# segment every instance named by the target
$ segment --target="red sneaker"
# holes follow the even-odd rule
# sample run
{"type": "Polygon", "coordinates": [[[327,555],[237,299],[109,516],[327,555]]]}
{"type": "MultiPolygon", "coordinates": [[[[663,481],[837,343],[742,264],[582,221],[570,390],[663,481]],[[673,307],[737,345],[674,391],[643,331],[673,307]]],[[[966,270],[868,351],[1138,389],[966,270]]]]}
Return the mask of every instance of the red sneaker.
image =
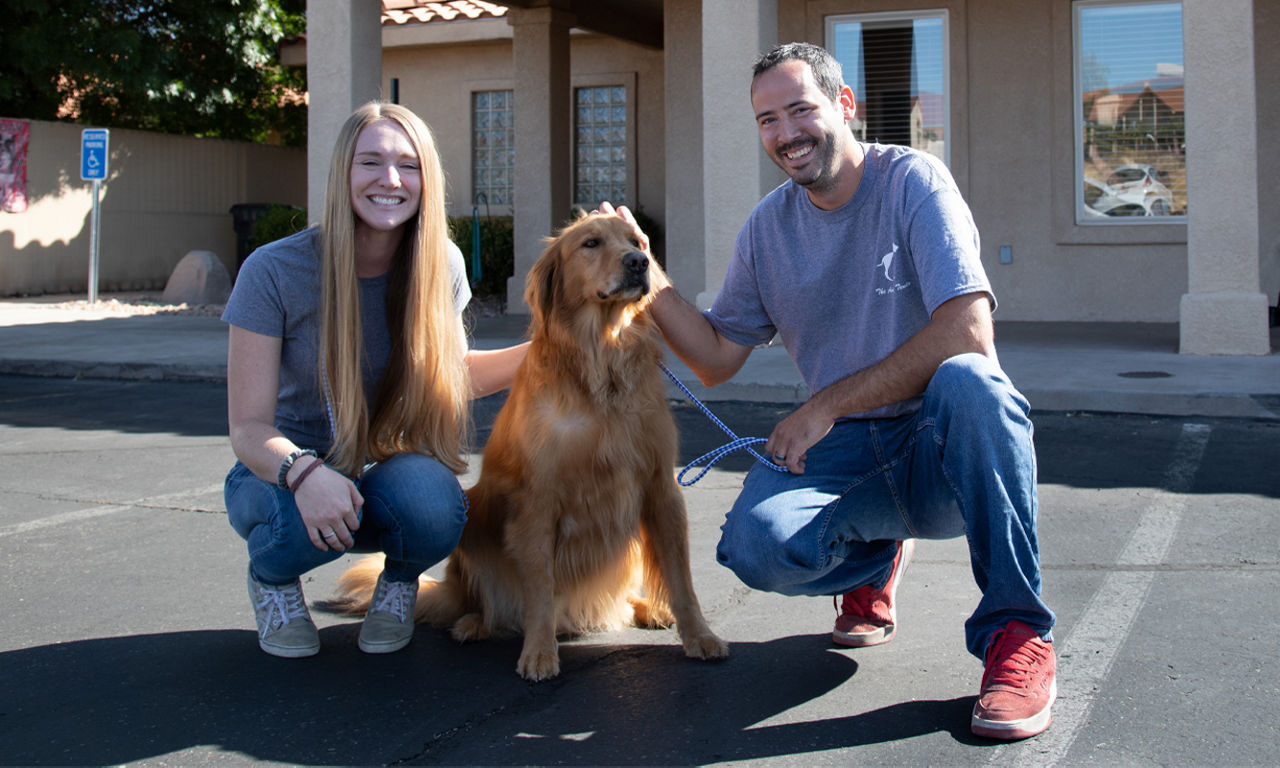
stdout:
{"type": "Polygon", "coordinates": [[[974,734],[994,739],[1011,740],[1028,738],[1044,731],[1050,725],[1050,709],[1056,697],[1056,658],[1052,645],[1042,640],[1038,633],[1022,622],[1014,620],[995,633],[988,647],[980,695],[973,711],[971,729],[974,734]]]}
{"type": "Polygon", "coordinates": [[[914,549],[914,540],[908,539],[898,542],[898,551],[892,565],[890,576],[883,587],[863,586],[843,595],[833,634],[833,641],[837,644],[850,647],[866,647],[886,643],[896,635],[896,612],[895,603],[896,593],[901,577],[909,565],[914,549]]]}

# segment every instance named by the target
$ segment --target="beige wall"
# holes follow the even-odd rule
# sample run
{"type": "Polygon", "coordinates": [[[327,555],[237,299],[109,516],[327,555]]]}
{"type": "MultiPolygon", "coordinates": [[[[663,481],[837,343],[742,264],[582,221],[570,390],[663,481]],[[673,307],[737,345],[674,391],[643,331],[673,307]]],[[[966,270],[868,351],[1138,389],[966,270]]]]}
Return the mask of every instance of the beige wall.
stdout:
{"type": "MultiPolygon", "coordinates": [[[[511,30],[505,21],[459,22],[461,45],[448,38],[426,37],[427,30],[415,37],[410,29],[383,35],[382,92],[385,99],[391,96],[391,78],[398,78],[400,103],[419,113],[435,133],[447,180],[451,216],[471,214],[470,119],[472,92],[514,88],[511,30]]],[[[664,135],[663,79],[663,52],[608,38],[574,32],[570,55],[571,81],[574,85],[597,85],[616,75],[619,82],[634,83],[635,114],[630,125],[635,129],[636,156],[635,179],[637,199],[647,212],[661,223],[665,184],[663,159],[664,135]]],[[[509,207],[490,207],[494,214],[510,215],[509,207]]]]}
{"type": "Polygon", "coordinates": [[[969,98],[959,119],[966,119],[971,140],[969,199],[982,236],[984,261],[1001,304],[1001,320],[1177,321],[1180,298],[1186,291],[1186,224],[1086,227],[1074,223],[1073,89],[1070,2],[987,0],[969,3],[969,98]],[[1012,264],[1000,264],[999,247],[1011,246],[1012,264]]]}
{"type": "MultiPolygon", "coordinates": [[[[1187,291],[1185,224],[1092,228],[1075,226],[1073,207],[1072,70],[1070,0],[939,0],[888,2],[872,0],[789,0],[792,20],[803,3],[806,40],[824,44],[824,18],[833,14],[942,8],[948,10],[951,71],[951,168],[970,205],[981,234],[984,264],[1000,302],[999,320],[1177,321],[1180,298],[1187,291]],[[1000,246],[1012,248],[1012,263],[1000,264],[1000,246]]],[[[794,19],[785,29],[796,30],[794,19]]]]}
{"type": "MultiPolygon", "coordinates": [[[[778,39],[824,43],[824,17],[835,14],[946,8],[949,14],[951,76],[950,166],[972,209],[983,239],[983,259],[1000,300],[999,318],[1003,320],[1178,322],[1181,297],[1189,290],[1185,224],[1140,224],[1135,226],[1079,227],[1074,221],[1074,166],[1071,0],[776,0],[778,39]],[[1010,246],[1012,263],[1000,264],[1000,246],[1010,246]]],[[[513,86],[510,31],[503,21],[418,26],[420,29],[384,30],[383,89],[388,94],[390,77],[399,77],[401,101],[420,112],[438,133],[455,213],[470,213],[469,93],[513,86]],[[429,33],[422,27],[437,27],[426,44],[413,37],[429,33]]],[[[682,214],[724,208],[724,189],[672,182],[673,167],[664,153],[666,141],[680,141],[681,116],[664,113],[665,87],[681,75],[663,71],[663,61],[690,65],[691,50],[655,51],[614,40],[574,33],[570,66],[576,79],[600,73],[634,73],[637,93],[637,197],[648,213],[663,222],[669,210],[678,230],[682,214]]],[[[1280,35],[1280,4],[1255,1],[1260,288],[1273,304],[1280,292],[1280,48],[1263,43],[1280,35]]],[[[725,262],[723,250],[733,246],[722,234],[703,233],[695,254],[670,242],[668,268],[688,297],[716,290],[725,262]]],[[[701,23],[707,7],[703,0],[666,0],[665,11],[690,24],[701,23]]],[[[741,158],[766,167],[761,179],[765,187],[780,179],[765,161],[757,143],[754,158],[741,158]]],[[[668,35],[705,45],[706,31],[671,30],[668,35]]],[[[749,95],[722,94],[727,99],[713,109],[729,119],[728,97],[738,98],[745,111],[749,95]]],[[[746,70],[751,58],[739,52],[742,62],[712,62],[716,66],[746,70]]],[[[716,124],[710,105],[702,102],[689,110],[702,110],[704,125],[716,124]]],[[[706,146],[685,160],[705,162],[706,146]]],[[[745,35],[751,19],[729,33],[745,35]]]]}
{"type": "MultiPolygon", "coordinates": [[[[236,241],[229,208],[236,203],[277,203],[306,205],[306,163],[305,150],[114,129],[110,131],[109,178],[103,182],[100,206],[99,290],[162,290],[174,266],[190,250],[211,250],[234,274],[236,241]]],[[[28,211],[18,214],[0,213],[0,296],[87,291],[92,184],[79,178],[79,151],[82,126],[64,123],[32,121],[28,157],[28,211]]]]}
{"type": "Polygon", "coordinates": [[[1280,295],[1280,47],[1273,43],[1280,38],[1280,4],[1271,0],[1254,0],[1255,45],[1255,74],[1258,97],[1256,113],[1257,117],[1259,237],[1261,288],[1271,306],[1275,306],[1280,295]]]}
{"type": "MultiPolygon", "coordinates": [[[[974,213],[983,240],[983,259],[1001,303],[1000,320],[1031,320],[1177,322],[1181,297],[1188,290],[1186,225],[1170,224],[1084,228],[1073,223],[1074,166],[1071,3],[1061,0],[780,0],[780,36],[824,43],[823,17],[833,14],[946,8],[950,13],[952,169],[974,213]],[[1000,246],[1012,247],[1012,264],[1000,264],[1000,246]]],[[[1260,247],[1263,290],[1273,304],[1280,289],[1280,190],[1274,180],[1280,172],[1280,48],[1257,44],[1260,247]]],[[[1280,5],[1255,1],[1255,40],[1274,40],[1280,32],[1280,5]]]]}

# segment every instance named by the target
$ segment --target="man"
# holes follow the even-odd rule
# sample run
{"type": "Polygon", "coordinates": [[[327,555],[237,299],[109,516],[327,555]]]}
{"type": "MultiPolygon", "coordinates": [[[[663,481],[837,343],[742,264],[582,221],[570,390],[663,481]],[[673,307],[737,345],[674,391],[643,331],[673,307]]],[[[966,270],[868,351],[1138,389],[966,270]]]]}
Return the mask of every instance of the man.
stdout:
{"type": "Polygon", "coordinates": [[[917,539],[968,536],[973,574],[984,595],[966,625],[967,648],[986,665],[971,724],[974,734],[1001,739],[1027,738],[1047,728],[1055,694],[1054,615],[1040,599],[1035,462],[1027,403],[996,362],[991,315],[995,301],[980,260],[978,232],[946,166],[910,148],[858,143],[847,124],[855,115],[855,99],[832,56],[817,46],[795,43],[777,47],[755,62],[751,98],[763,148],[790,179],[760,202],[740,232],[723,287],[706,314],[684,301],[669,283],[659,286],[651,311],[673,351],[710,387],[734,376],[754,348],[778,334],[814,395],[773,429],[764,447],[789,474],[756,464],[725,523],[716,558],[753,588],[793,595],[844,594],[832,638],[841,646],[864,647],[889,642],[896,632],[895,594],[917,539]]]}

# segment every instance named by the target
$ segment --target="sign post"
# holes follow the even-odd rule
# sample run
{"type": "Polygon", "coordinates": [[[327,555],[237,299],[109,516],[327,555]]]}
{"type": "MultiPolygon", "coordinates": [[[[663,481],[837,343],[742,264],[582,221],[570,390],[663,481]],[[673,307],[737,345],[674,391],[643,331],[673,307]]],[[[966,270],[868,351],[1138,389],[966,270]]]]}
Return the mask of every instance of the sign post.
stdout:
{"type": "Polygon", "coordinates": [[[90,255],[88,281],[88,300],[91,304],[97,302],[99,254],[99,203],[101,182],[107,177],[109,150],[109,131],[105,129],[84,129],[82,133],[81,154],[81,179],[93,181],[91,226],[90,231],[90,255]]]}

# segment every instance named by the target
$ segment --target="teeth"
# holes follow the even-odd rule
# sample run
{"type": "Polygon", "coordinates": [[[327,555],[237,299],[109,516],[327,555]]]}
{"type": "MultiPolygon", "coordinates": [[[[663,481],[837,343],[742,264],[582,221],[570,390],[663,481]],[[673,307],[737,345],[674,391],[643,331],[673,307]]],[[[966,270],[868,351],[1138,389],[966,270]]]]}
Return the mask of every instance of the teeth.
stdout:
{"type": "Polygon", "coordinates": [[[784,154],[788,159],[795,160],[803,157],[810,153],[813,149],[812,145],[807,145],[792,152],[784,153],[784,154]]]}
{"type": "Polygon", "coordinates": [[[370,196],[370,200],[376,204],[383,205],[397,205],[403,202],[400,198],[392,197],[374,196],[370,196]]]}

